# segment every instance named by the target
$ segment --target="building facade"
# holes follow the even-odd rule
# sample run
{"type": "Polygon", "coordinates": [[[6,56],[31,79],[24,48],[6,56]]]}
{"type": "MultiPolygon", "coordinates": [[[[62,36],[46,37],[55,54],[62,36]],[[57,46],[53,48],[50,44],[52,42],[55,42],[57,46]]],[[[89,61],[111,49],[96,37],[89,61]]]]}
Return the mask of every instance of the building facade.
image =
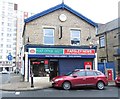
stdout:
{"type": "Polygon", "coordinates": [[[20,60],[20,50],[22,46],[22,35],[23,31],[24,19],[27,18],[33,14],[31,13],[30,13],[18,10],[18,4],[12,3],[14,2],[9,2],[9,0],[0,0],[0,17],[1,15],[0,20],[0,73],[3,69],[7,69],[7,71],[12,71],[17,67],[15,66],[19,67],[20,66],[20,62],[17,60],[20,60]]]}
{"type": "Polygon", "coordinates": [[[97,36],[99,39],[98,54],[98,62],[113,62],[115,63],[116,73],[119,69],[118,68],[120,64],[120,35],[119,28],[120,28],[118,24],[119,20],[120,19],[116,19],[112,21],[105,24],[99,26],[98,28],[98,32],[97,36]]]}
{"type": "Polygon", "coordinates": [[[4,67],[8,70],[12,69],[11,70],[13,69],[11,68],[15,66],[15,62],[16,48],[16,37],[17,25],[16,21],[17,23],[17,15],[18,5],[13,3],[4,1],[5,0],[0,0],[0,16],[3,16],[1,17],[0,18],[0,65],[1,69],[0,67],[1,71],[0,69],[1,72],[3,70],[3,66],[4,67]],[[12,60],[8,60],[8,55],[12,55],[12,60]]]}
{"type": "Polygon", "coordinates": [[[97,24],[92,21],[74,10],[68,6],[63,3],[56,6],[37,14],[30,17],[25,20],[24,33],[23,31],[24,45],[24,54],[23,58],[24,64],[25,81],[28,81],[32,71],[35,77],[39,78],[48,79],[48,80],[58,75],[62,75],[71,71],[75,69],[81,69],[86,68],[93,69],[97,69],[97,68],[96,47],[89,44],[94,44],[94,43],[96,39],[96,34],[97,24]]]}
{"type": "Polygon", "coordinates": [[[32,14],[33,16],[33,13],[21,11],[19,11],[21,10],[17,11],[17,29],[16,33],[17,31],[16,38],[16,42],[17,40],[16,45],[16,59],[15,57],[16,61],[15,59],[16,68],[21,69],[22,62],[21,58],[22,56],[21,55],[22,51],[21,53],[23,45],[23,41],[22,37],[24,26],[24,19],[25,19],[31,16],[32,14]]]}

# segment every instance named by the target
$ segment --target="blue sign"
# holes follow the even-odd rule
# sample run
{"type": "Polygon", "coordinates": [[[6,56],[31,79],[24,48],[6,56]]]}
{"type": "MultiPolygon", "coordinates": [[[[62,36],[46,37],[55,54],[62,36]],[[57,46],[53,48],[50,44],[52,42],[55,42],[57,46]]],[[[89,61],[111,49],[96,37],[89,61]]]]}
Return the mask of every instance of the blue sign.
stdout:
{"type": "Polygon", "coordinates": [[[13,58],[10,52],[8,56],[9,57],[7,57],[10,62],[13,58]]]}
{"type": "Polygon", "coordinates": [[[93,55],[44,55],[34,54],[32,55],[28,55],[29,58],[35,57],[48,58],[95,58],[97,56],[93,55]]]}
{"type": "Polygon", "coordinates": [[[117,53],[119,56],[120,52],[120,48],[117,49],[117,53]]]}

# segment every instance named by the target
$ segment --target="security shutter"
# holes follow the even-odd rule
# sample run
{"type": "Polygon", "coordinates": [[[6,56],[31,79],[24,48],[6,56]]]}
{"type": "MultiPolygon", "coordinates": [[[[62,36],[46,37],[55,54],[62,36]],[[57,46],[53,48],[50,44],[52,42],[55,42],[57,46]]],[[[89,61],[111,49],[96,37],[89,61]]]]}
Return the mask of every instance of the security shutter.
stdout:
{"type": "Polygon", "coordinates": [[[84,63],[85,59],[60,59],[59,62],[59,74],[62,75],[63,75],[74,70],[75,69],[83,69],[84,67],[84,63]]]}

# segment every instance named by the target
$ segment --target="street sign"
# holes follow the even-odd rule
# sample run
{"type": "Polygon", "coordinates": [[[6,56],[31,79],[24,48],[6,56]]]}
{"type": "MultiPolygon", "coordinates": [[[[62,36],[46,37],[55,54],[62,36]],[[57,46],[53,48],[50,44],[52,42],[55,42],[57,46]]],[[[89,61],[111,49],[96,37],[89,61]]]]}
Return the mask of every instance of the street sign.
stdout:
{"type": "Polygon", "coordinates": [[[11,53],[9,53],[8,57],[7,57],[10,62],[13,58],[13,55],[12,57],[11,53]]]}

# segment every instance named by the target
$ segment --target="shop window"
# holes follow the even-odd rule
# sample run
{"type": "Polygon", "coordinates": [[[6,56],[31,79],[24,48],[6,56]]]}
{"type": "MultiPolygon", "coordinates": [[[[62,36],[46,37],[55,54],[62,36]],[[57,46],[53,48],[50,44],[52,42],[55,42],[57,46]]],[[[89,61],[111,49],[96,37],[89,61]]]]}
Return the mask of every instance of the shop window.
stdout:
{"type": "Polygon", "coordinates": [[[47,45],[54,45],[54,29],[50,28],[45,28],[43,29],[44,37],[44,44],[47,45]]]}
{"type": "Polygon", "coordinates": [[[40,61],[34,61],[33,63],[32,61],[32,66],[34,77],[46,77],[46,73],[47,74],[45,70],[44,62],[40,61]]]}
{"type": "Polygon", "coordinates": [[[100,47],[105,47],[105,37],[103,36],[102,35],[99,39],[100,43],[100,47]]]}
{"type": "Polygon", "coordinates": [[[71,37],[71,45],[80,45],[80,30],[78,30],[72,29],[71,31],[70,29],[71,37]]]}

